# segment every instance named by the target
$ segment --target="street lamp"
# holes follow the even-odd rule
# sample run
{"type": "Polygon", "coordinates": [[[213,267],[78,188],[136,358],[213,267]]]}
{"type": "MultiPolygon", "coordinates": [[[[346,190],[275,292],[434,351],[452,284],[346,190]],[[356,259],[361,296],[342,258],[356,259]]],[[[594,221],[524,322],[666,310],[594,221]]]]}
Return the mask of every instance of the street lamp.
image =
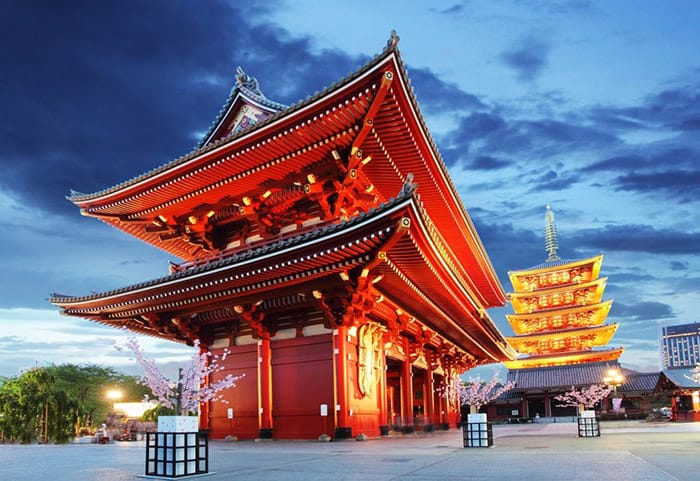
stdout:
{"type": "Polygon", "coordinates": [[[106,398],[112,401],[115,402],[121,399],[124,393],[120,390],[115,388],[116,389],[111,389],[106,392],[106,398]]]}
{"type": "Polygon", "coordinates": [[[606,376],[603,379],[603,383],[612,387],[614,393],[617,393],[617,388],[624,383],[625,378],[618,368],[611,368],[606,372],[606,376]]]}
{"type": "Polygon", "coordinates": [[[611,368],[607,370],[606,375],[603,379],[603,382],[607,385],[613,387],[613,398],[611,402],[613,408],[616,413],[618,412],[621,404],[621,399],[616,401],[615,399],[617,396],[617,388],[624,383],[625,378],[618,368],[611,368]]]}

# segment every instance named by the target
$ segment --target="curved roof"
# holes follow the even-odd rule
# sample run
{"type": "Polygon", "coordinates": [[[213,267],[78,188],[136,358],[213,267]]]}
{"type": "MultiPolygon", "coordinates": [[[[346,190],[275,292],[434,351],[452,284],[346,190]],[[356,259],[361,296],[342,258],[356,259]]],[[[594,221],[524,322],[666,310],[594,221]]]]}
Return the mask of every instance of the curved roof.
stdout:
{"type": "Polygon", "coordinates": [[[176,216],[187,218],[197,209],[208,211],[210,205],[231,205],[230,197],[241,197],[253,190],[263,193],[271,180],[281,179],[296,183],[295,175],[302,178],[319,167],[325,167],[333,152],[358,148],[369,162],[362,167],[361,178],[372,187],[379,203],[385,202],[399,191],[411,174],[419,186],[420,199],[444,241],[445,251],[464,280],[484,307],[500,306],[505,303],[505,294],[476,230],[456,190],[421,114],[397,48],[398,37],[392,36],[384,51],[356,72],[319,93],[262,120],[249,128],[210,142],[190,153],[122,183],[91,194],[73,194],[70,198],[83,212],[187,261],[210,255],[184,236],[172,235],[165,238],[152,225],[161,216],[170,219],[176,216]]]}

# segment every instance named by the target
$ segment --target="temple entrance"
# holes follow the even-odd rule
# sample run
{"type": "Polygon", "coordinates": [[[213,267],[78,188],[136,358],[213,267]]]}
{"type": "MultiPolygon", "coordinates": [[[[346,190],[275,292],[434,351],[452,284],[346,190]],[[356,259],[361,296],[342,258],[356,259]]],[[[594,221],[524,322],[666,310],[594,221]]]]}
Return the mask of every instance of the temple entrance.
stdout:
{"type": "Polygon", "coordinates": [[[426,419],[428,413],[426,411],[426,398],[428,394],[426,390],[425,380],[426,374],[425,370],[414,367],[413,370],[413,411],[413,423],[419,430],[425,423],[429,423],[426,419]]]}
{"type": "Polygon", "coordinates": [[[544,399],[529,399],[528,402],[528,416],[532,418],[539,417],[545,417],[545,404],[544,399]]]}
{"type": "Polygon", "coordinates": [[[390,429],[396,429],[402,425],[403,416],[401,398],[401,374],[402,362],[388,357],[386,359],[387,400],[387,423],[390,429]]]}

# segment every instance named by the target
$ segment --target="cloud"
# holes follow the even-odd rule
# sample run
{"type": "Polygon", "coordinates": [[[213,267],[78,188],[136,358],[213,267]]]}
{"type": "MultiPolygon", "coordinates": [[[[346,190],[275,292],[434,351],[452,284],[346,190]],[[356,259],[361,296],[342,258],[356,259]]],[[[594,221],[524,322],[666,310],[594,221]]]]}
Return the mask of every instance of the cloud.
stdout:
{"type": "Polygon", "coordinates": [[[462,90],[455,84],[441,80],[437,75],[428,69],[415,68],[408,67],[408,74],[421,109],[427,113],[461,112],[472,111],[485,108],[485,106],[478,97],[462,90]]]}
{"type": "Polygon", "coordinates": [[[664,303],[654,301],[638,302],[633,305],[629,305],[618,302],[614,302],[610,315],[616,318],[623,318],[628,322],[649,321],[651,320],[656,321],[666,319],[674,318],[675,315],[671,306],[664,303]]]}
{"type": "Polygon", "coordinates": [[[678,170],[665,170],[665,171],[645,173],[632,173],[616,177],[613,182],[618,190],[644,192],[658,192],[663,191],[670,197],[676,198],[682,203],[690,203],[697,202],[700,198],[700,171],[678,170]]]}
{"type": "Polygon", "coordinates": [[[700,232],[689,232],[670,229],[659,229],[646,225],[608,225],[601,229],[584,229],[577,232],[571,237],[571,244],[585,247],[602,252],[620,251],[633,252],[643,252],[651,254],[668,254],[675,255],[690,254],[694,255],[700,252],[700,232]]]}
{"type": "MultiPolygon", "coordinates": [[[[0,309],[0,322],[3,326],[3,335],[0,339],[0,350],[3,354],[0,366],[0,376],[14,376],[23,370],[38,366],[68,363],[78,364],[91,363],[116,367],[120,371],[135,375],[142,374],[129,354],[115,349],[115,344],[125,344],[127,333],[83,319],[61,317],[55,310],[41,309],[0,309]]],[[[186,346],[139,335],[139,341],[147,356],[156,360],[159,366],[168,368],[184,361],[192,355],[192,349],[186,346]]]]}
{"type": "Polygon", "coordinates": [[[671,260],[670,265],[671,270],[676,271],[683,271],[688,270],[688,263],[686,262],[676,261],[672,261],[671,260]]]}
{"type": "Polygon", "coordinates": [[[543,70],[547,65],[547,59],[550,49],[549,43],[543,39],[531,34],[522,38],[514,45],[500,55],[500,59],[502,63],[516,72],[517,77],[521,80],[530,82],[540,75],[543,70]]]}
{"type": "Polygon", "coordinates": [[[76,209],[63,198],[71,188],[83,192],[95,192],[138,175],[190,152],[199,140],[195,133],[206,131],[224,103],[235,80],[234,74],[237,64],[259,79],[263,92],[272,92],[274,99],[290,104],[352,72],[367,60],[329,49],[314,53],[308,38],[291,36],[286,30],[263,22],[268,7],[256,2],[238,4],[212,0],[204,9],[196,2],[140,2],[137,15],[117,2],[84,2],[65,9],[51,2],[17,2],[0,19],[0,42],[14,47],[5,51],[4,62],[14,67],[3,72],[0,102],[6,112],[12,112],[12,122],[5,122],[0,129],[3,150],[0,154],[0,189],[21,197],[21,202],[60,215],[76,215],[76,209]],[[36,25],[41,25],[42,35],[33,35],[36,25]],[[103,28],[101,19],[109,18],[109,28],[103,28]],[[61,22],[54,21],[60,10],[61,22]]]}
{"type": "Polygon", "coordinates": [[[441,9],[435,8],[429,8],[430,11],[440,15],[446,15],[450,16],[457,15],[464,13],[466,9],[464,3],[457,3],[450,6],[441,9]]]}

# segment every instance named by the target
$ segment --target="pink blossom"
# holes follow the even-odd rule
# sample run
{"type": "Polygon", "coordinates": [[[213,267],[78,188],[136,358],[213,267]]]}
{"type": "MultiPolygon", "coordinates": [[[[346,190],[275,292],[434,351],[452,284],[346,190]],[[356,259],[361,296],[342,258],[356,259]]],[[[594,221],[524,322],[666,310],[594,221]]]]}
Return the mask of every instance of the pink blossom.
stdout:
{"type": "Polygon", "coordinates": [[[460,405],[468,405],[478,411],[483,406],[494,400],[507,391],[515,387],[515,383],[511,381],[501,384],[498,378],[498,373],[494,372],[491,380],[487,382],[483,381],[480,377],[471,378],[466,382],[461,381],[458,377],[453,378],[452,384],[448,384],[446,392],[444,394],[449,400],[459,400],[460,405]]]}
{"type": "Polygon", "coordinates": [[[594,384],[587,387],[576,389],[573,385],[570,390],[553,398],[561,403],[556,406],[564,407],[584,405],[588,409],[592,408],[599,402],[610,394],[614,390],[611,386],[604,384],[594,384]]]}
{"type": "MultiPolygon", "coordinates": [[[[210,401],[216,401],[227,402],[220,393],[224,390],[235,387],[235,383],[245,375],[236,376],[229,374],[212,384],[209,380],[209,376],[225,369],[219,362],[218,356],[214,356],[208,351],[199,350],[199,340],[194,340],[194,352],[187,366],[179,370],[178,380],[172,381],[165,377],[156,364],[154,360],[145,356],[135,336],[130,336],[127,340],[125,347],[134,354],[136,362],[142,367],[144,374],[139,381],[151,390],[155,398],[162,406],[174,409],[179,405],[182,412],[196,412],[200,404],[210,401]]],[[[229,349],[224,349],[222,360],[229,354],[229,349]]],[[[122,350],[121,346],[116,346],[117,350],[122,350]]]]}

